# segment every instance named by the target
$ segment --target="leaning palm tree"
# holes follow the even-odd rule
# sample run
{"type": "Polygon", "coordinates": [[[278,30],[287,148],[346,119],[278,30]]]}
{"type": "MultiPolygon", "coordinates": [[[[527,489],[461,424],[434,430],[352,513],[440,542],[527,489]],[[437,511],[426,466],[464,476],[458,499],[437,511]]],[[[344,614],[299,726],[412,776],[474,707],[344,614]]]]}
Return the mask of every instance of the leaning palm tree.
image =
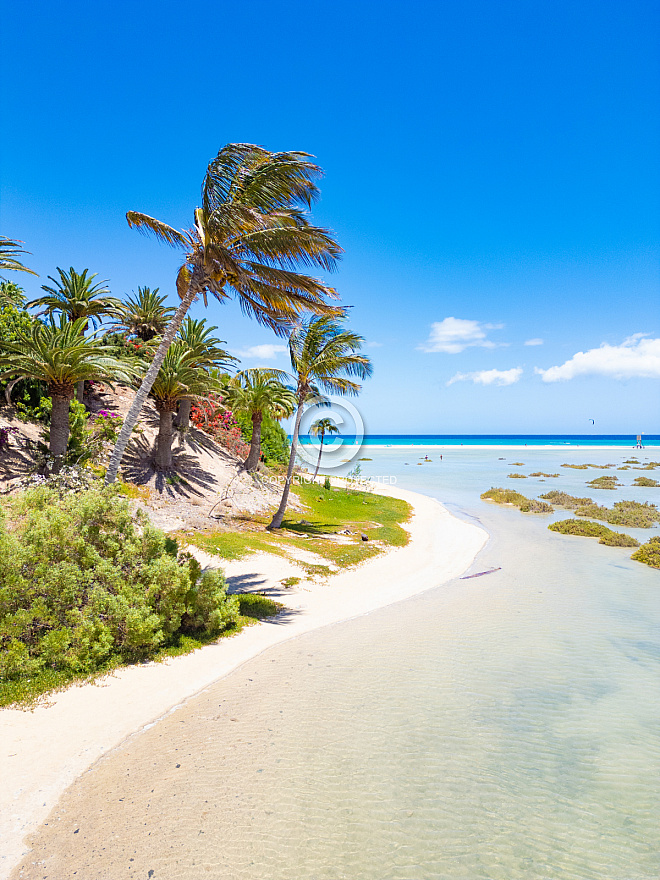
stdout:
{"type": "Polygon", "coordinates": [[[34,322],[28,330],[20,331],[14,341],[0,340],[0,379],[27,378],[39,380],[45,384],[52,399],[52,408],[49,450],[55,461],[55,470],[59,470],[66,452],[69,435],[69,408],[77,382],[84,380],[118,381],[130,383],[136,378],[134,367],[114,357],[110,349],[93,337],[86,337],[83,333],[85,317],[69,323],[62,314],[58,324],[52,318],[46,323],[34,322]]]}
{"type": "Polygon", "coordinates": [[[36,272],[24,266],[22,262],[18,259],[19,255],[30,253],[21,248],[23,242],[16,240],[12,240],[4,236],[0,236],[0,271],[8,270],[15,271],[22,271],[37,276],[36,272]]]}
{"type": "Polygon", "coordinates": [[[338,434],[339,430],[333,420],[327,417],[318,420],[311,425],[309,433],[314,436],[320,436],[320,443],[319,454],[315,471],[313,476],[313,480],[317,477],[321,462],[324,440],[326,434],[338,434]]]}
{"type": "Polygon", "coordinates": [[[359,384],[350,380],[349,376],[365,379],[371,375],[372,366],[369,358],[359,353],[364,341],[364,337],[345,329],[339,322],[326,315],[312,318],[298,325],[291,334],[289,340],[289,352],[296,385],[295,390],[297,405],[289,463],[281,503],[267,529],[273,530],[281,527],[288,500],[293,474],[301,419],[305,403],[312,396],[318,396],[320,391],[342,395],[356,394],[362,389],[359,384]]]}
{"type": "Polygon", "coordinates": [[[297,152],[273,153],[252,144],[229,144],[209,163],[202,187],[202,206],[195,209],[193,228],[180,231],[145,214],[134,212],[126,213],[129,225],[183,251],[184,260],[178,271],[176,284],[181,303],[163,339],[125,420],[106,474],[106,483],[114,481],[126,445],[148,392],[190,305],[201,294],[206,304],[209,291],[221,302],[234,297],[244,312],[281,335],[286,334],[297,317],[305,311],[330,315],[337,311],[326,301],[336,296],[335,291],[323,282],[294,270],[301,265],[332,270],[342,250],[328,231],[311,224],[304,213],[318,195],[316,181],[322,170],[311,162],[308,154],[297,152]]]}
{"type": "MultiPolygon", "coordinates": [[[[111,295],[105,281],[93,284],[96,274],[89,276],[87,268],[80,274],[72,266],[68,272],[58,267],[59,281],[48,275],[54,286],[42,285],[45,295],[29,302],[27,306],[44,309],[41,313],[49,316],[60,313],[72,322],[82,319],[82,333],[88,332],[90,323],[95,330],[99,325],[102,318],[114,314],[120,305],[120,301],[111,295]]],[[[76,390],[76,399],[82,403],[84,388],[84,381],[79,381],[76,390]]]]}
{"type": "Polygon", "coordinates": [[[164,333],[176,310],[165,305],[166,296],[158,296],[159,287],[152,290],[147,287],[138,287],[138,292],[119,305],[117,309],[117,319],[114,326],[119,330],[125,331],[130,336],[137,336],[140,340],[147,342],[164,333]]]}
{"type": "Polygon", "coordinates": [[[154,463],[157,469],[168,471],[172,466],[173,415],[180,401],[189,396],[202,397],[221,390],[222,386],[220,381],[212,376],[202,367],[195,363],[191,350],[181,342],[174,342],[167,352],[158,374],[150,390],[150,395],[153,399],[159,415],[159,429],[154,456],[154,463]]]}
{"type": "MultiPolygon", "coordinates": [[[[206,319],[194,319],[187,317],[181,327],[177,338],[191,351],[191,361],[197,365],[208,370],[221,370],[238,363],[238,359],[221,347],[223,341],[213,336],[213,331],[218,328],[214,326],[206,327],[206,319]]],[[[187,431],[189,427],[191,407],[194,401],[194,397],[187,397],[180,400],[178,412],[175,423],[180,430],[187,431]]]]}
{"type": "Polygon", "coordinates": [[[297,403],[295,394],[282,383],[289,378],[283,371],[257,368],[241,371],[228,382],[223,391],[223,401],[233,413],[244,415],[250,418],[252,425],[251,443],[249,453],[243,465],[244,469],[250,472],[255,471],[258,467],[261,455],[261,432],[264,414],[278,421],[293,414],[297,403]]]}

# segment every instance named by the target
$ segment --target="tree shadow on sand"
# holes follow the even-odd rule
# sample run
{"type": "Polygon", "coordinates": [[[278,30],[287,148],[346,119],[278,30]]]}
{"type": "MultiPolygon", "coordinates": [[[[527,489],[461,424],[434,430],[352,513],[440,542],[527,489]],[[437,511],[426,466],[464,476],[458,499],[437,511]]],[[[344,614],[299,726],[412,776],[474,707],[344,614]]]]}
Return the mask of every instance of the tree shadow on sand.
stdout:
{"type": "Polygon", "coordinates": [[[158,493],[183,500],[194,497],[201,498],[218,491],[219,485],[214,474],[202,467],[196,457],[185,451],[185,447],[173,450],[173,467],[171,471],[159,471],[153,465],[153,446],[143,437],[137,437],[128,445],[122,464],[122,471],[125,478],[131,482],[140,485],[152,484],[158,493]]]}

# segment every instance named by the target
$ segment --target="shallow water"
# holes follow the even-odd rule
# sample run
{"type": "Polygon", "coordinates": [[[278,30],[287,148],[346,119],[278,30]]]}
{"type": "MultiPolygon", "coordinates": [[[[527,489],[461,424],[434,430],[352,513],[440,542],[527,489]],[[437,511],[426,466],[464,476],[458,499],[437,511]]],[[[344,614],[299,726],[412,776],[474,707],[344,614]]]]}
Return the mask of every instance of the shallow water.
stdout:
{"type": "MultiPolygon", "coordinates": [[[[431,878],[654,880],[660,875],[658,836],[660,802],[660,573],[630,560],[630,551],[548,532],[547,522],[571,513],[540,517],[480,502],[479,493],[492,485],[510,485],[527,495],[556,487],[610,504],[619,498],[658,501],[659,489],[587,490],[585,482],[604,471],[571,471],[558,467],[564,461],[621,462],[621,452],[557,453],[541,449],[525,455],[466,450],[418,467],[409,452],[382,450],[362,465],[364,474],[398,477],[399,485],[436,495],[459,515],[480,520],[492,536],[471,571],[501,566],[501,571],[471,580],[460,580],[356,620],[326,628],[271,649],[105,759],[71,788],[51,822],[59,831],[37,838],[34,858],[46,860],[34,876],[134,877],[173,878],[229,877],[256,880],[427,880],[431,878]],[[561,472],[560,479],[506,481],[511,470],[561,472]]],[[[612,471],[626,484],[644,471],[612,471]]],[[[658,531],[628,530],[644,539],[658,531]]]]}

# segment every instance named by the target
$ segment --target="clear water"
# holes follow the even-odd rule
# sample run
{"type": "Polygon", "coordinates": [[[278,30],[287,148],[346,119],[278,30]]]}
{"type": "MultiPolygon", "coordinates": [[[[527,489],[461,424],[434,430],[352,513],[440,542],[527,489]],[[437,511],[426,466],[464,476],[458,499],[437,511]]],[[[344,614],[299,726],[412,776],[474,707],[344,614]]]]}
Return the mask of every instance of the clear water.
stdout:
{"type": "MultiPolygon", "coordinates": [[[[617,446],[634,448],[637,441],[637,435],[604,435],[594,434],[572,435],[411,435],[386,434],[370,434],[364,437],[360,436],[359,441],[362,446],[395,446],[399,445],[420,446],[498,446],[502,447],[513,446],[597,446],[617,446]]],[[[660,445],[660,435],[641,435],[644,448],[652,450],[660,445]]],[[[300,440],[303,444],[318,445],[318,437],[301,434],[300,440]]],[[[356,434],[342,434],[340,440],[349,444],[356,442],[356,434]]],[[[329,446],[338,441],[331,436],[325,439],[329,446]]]]}
{"type": "MultiPolygon", "coordinates": [[[[586,490],[585,481],[604,472],[560,469],[564,456],[550,450],[516,453],[462,449],[420,466],[408,451],[380,450],[363,468],[366,475],[397,476],[400,485],[435,495],[460,516],[481,521],[492,536],[471,571],[501,566],[501,571],[480,578],[460,580],[356,620],[317,631],[266,652],[103,761],[68,792],[60,807],[58,830],[37,838],[35,854],[50,869],[21,875],[114,877],[231,878],[250,880],[482,880],[657,880],[660,873],[660,573],[630,560],[630,551],[548,532],[549,519],[480,502],[479,493],[492,485],[511,485],[530,496],[552,487],[611,503],[619,498],[660,501],[660,490],[629,488],[638,471],[613,471],[628,488],[616,491],[586,490]],[[511,470],[561,472],[560,479],[506,481],[511,470]]],[[[628,453],[598,451],[572,459],[619,463],[628,453]]],[[[643,539],[659,532],[635,531],[643,539]]]]}

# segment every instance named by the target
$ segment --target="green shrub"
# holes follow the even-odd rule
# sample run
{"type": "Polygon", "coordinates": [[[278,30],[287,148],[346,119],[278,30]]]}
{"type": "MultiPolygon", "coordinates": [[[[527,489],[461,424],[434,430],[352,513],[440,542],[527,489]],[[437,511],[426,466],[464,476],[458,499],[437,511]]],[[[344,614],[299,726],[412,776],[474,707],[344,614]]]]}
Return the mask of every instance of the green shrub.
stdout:
{"type": "Polygon", "coordinates": [[[183,634],[217,633],[237,621],[239,600],[227,596],[223,574],[217,571],[201,572],[199,564],[188,554],[177,555],[177,543],[150,525],[143,513],[132,514],[127,502],[114,490],[94,490],[61,496],[51,488],[42,487],[25,491],[7,502],[0,524],[0,569],[4,573],[0,589],[0,678],[8,681],[55,671],[70,674],[91,673],[119,660],[126,661],[152,656],[158,648],[174,642],[183,634]]]}
{"type": "Polygon", "coordinates": [[[651,538],[636,551],[631,557],[632,559],[646,564],[654,568],[660,569],[660,537],[655,536],[651,538]]]}
{"type": "Polygon", "coordinates": [[[648,478],[642,477],[636,477],[633,483],[634,486],[643,487],[660,487],[660,482],[656,480],[648,478]]]}
{"type": "Polygon", "coordinates": [[[607,476],[601,476],[590,481],[588,481],[587,485],[593,488],[600,489],[609,489],[613,490],[619,488],[618,483],[618,477],[609,475],[607,476]]]}
{"type": "Polygon", "coordinates": [[[552,506],[536,499],[530,499],[514,490],[499,488],[493,488],[481,494],[481,499],[490,500],[500,504],[511,504],[517,506],[522,512],[543,513],[548,513],[553,512],[552,506]]]}
{"type": "Polygon", "coordinates": [[[579,507],[593,503],[592,498],[582,497],[578,497],[572,496],[562,491],[553,490],[540,496],[541,498],[546,500],[557,506],[569,509],[575,509],[579,507]]]}
{"type": "Polygon", "coordinates": [[[265,595],[247,593],[237,595],[241,615],[257,619],[261,619],[277,615],[282,607],[265,595]]]}
{"type": "Polygon", "coordinates": [[[323,486],[326,491],[331,491],[331,484],[330,477],[326,476],[324,480],[324,482],[323,486]]]}
{"type": "Polygon", "coordinates": [[[547,528],[562,534],[589,537],[599,537],[599,543],[611,546],[638,547],[639,543],[636,539],[624,533],[615,532],[600,524],[583,520],[569,519],[550,524],[547,528]]]}

